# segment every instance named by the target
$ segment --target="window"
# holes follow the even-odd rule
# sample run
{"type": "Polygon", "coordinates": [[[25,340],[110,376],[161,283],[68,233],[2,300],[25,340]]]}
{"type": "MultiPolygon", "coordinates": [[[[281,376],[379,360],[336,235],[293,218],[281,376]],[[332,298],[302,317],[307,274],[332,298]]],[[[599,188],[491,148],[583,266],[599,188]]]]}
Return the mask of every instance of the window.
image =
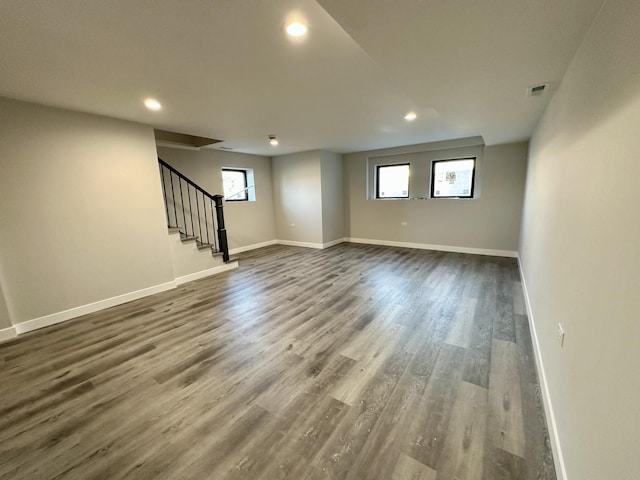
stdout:
{"type": "Polygon", "coordinates": [[[223,168],[222,171],[224,196],[226,201],[248,201],[249,199],[248,191],[247,174],[246,170],[238,169],[231,169],[223,168]]]}
{"type": "Polygon", "coordinates": [[[431,198],[473,198],[474,191],[475,171],[476,157],[451,160],[438,160],[432,162],[431,189],[431,198]]]}
{"type": "Polygon", "coordinates": [[[443,198],[460,199],[464,200],[477,199],[482,195],[482,177],[484,146],[479,144],[465,145],[455,140],[453,148],[437,148],[415,151],[411,151],[390,155],[383,151],[377,156],[372,155],[366,158],[366,200],[428,200],[443,198]]]}
{"type": "Polygon", "coordinates": [[[395,165],[379,165],[376,169],[376,198],[409,198],[409,164],[399,164],[395,165]]]}

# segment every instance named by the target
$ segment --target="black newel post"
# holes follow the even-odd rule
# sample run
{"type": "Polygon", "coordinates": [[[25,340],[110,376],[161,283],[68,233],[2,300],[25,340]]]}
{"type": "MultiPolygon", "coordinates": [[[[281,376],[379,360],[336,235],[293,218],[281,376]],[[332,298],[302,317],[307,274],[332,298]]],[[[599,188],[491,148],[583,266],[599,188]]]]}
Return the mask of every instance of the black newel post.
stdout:
{"type": "Polygon", "coordinates": [[[220,195],[213,195],[213,197],[215,204],[217,220],[217,230],[220,250],[222,251],[223,255],[223,259],[226,263],[230,260],[228,247],[227,236],[224,219],[223,206],[222,201],[224,196],[220,195]]]}

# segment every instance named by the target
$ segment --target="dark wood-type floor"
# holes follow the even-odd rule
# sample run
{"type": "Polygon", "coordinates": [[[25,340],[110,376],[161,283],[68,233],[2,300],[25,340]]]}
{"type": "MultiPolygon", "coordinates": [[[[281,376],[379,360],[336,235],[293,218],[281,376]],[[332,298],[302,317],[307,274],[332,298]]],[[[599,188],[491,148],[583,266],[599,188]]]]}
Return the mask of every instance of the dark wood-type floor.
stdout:
{"type": "Polygon", "coordinates": [[[555,479],[516,262],[512,259],[395,248],[344,244],[323,251],[275,246],[243,254],[240,269],[24,336],[0,346],[0,479],[7,479],[295,479],[403,479],[450,480],[555,479]]]}

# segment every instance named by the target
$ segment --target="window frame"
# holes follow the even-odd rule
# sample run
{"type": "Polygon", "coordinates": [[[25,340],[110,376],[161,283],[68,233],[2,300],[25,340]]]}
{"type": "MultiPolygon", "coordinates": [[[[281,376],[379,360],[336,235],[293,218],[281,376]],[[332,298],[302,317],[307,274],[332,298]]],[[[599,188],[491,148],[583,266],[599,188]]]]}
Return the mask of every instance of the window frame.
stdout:
{"type": "Polygon", "coordinates": [[[476,174],[478,162],[476,156],[470,156],[466,157],[432,160],[431,162],[430,193],[430,199],[474,199],[475,192],[476,174]],[[457,195],[451,196],[435,196],[435,167],[437,163],[459,161],[461,160],[473,160],[473,167],[470,192],[468,196],[461,196],[457,195]]]}
{"type": "MultiPolygon", "coordinates": [[[[250,201],[249,196],[248,188],[249,188],[247,175],[247,171],[245,169],[237,168],[228,168],[222,168],[223,184],[223,192],[224,190],[224,172],[235,172],[242,173],[244,180],[244,192],[245,198],[231,199],[227,199],[225,193],[225,202],[246,202],[250,201]]],[[[238,193],[238,191],[234,196],[238,193]]]]}
{"type": "Polygon", "coordinates": [[[408,162],[404,163],[384,164],[375,166],[375,200],[400,199],[410,199],[410,176],[411,164],[408,162]],[[399,166],[408,166],[407,187],[407,196],[390,196],[380,197],[380,169],[388,167],[396,167],[399,166]]]}

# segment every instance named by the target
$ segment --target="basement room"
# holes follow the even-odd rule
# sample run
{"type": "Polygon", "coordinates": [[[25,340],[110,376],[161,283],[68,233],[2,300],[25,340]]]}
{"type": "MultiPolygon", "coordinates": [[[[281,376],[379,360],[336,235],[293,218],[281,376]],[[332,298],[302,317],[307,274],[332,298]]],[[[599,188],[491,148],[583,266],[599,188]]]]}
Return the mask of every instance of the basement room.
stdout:
{"type": "Polygon", "coordinates": [[[0,480],[640,480],[640,276],[640,216],[633,200],[640,170],[640,2],[633,0],[241,0],[85,1],[4,0],[0,12],[0,480]]]}

